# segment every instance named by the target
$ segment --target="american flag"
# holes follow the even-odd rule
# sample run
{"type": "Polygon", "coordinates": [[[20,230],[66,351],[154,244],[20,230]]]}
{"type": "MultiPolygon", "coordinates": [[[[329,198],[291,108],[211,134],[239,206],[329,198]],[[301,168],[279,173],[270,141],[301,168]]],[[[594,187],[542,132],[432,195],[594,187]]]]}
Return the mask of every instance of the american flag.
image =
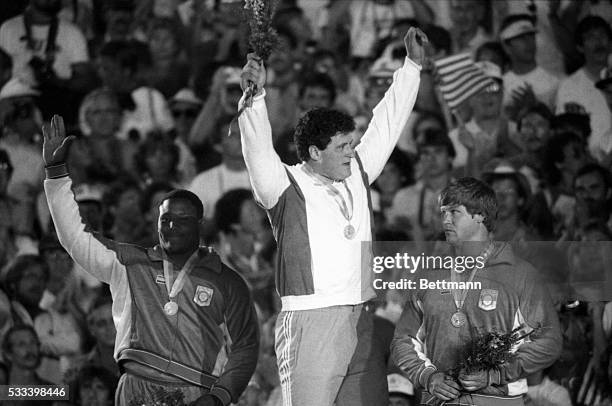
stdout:
{"type": "Polygon", "coordinates": [[[456,108],[472,96],[495,82],[488,76],[473,61],[470,53],[463,53],[440,59],[435,62],[435,66],[438,77],[438,85],[444,99],[451,110],[456,108]]]}

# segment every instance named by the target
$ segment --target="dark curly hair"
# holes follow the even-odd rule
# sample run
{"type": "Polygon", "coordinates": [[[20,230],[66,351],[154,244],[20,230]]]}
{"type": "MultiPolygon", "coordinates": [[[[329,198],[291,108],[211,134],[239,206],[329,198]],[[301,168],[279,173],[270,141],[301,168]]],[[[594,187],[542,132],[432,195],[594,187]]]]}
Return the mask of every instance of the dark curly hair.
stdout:
{"type": "Polygon", "coordinates": [[[239,188],[240,189],[233,189],[225,193],[217,202],[215,206],[214,222],[218,230],[226,233],[230,233],[234,232],[232,228],[233,225],[240,223],[240,215],[243,203],[254,198],[251,190],[239,188]]]}
{"type": "Polygon", "coordinates": [[[480,180],[469,177],[465,177],[453,181],[443,189],[439,197],[439,206],[454,205],[463,205],[471,216],[478,214],[483,216],[483,223],[489,232],[494,231],[498,207],[495,193],[487,184],[480,180]]]}
{"type": "Polygon", "coordinates": [[[155,153],[158,150],[162,150],[168,152],[171,157],[171,163],[170,176],[174,179],[176,179],[178,175],[178,171],[177,167],[180,157],[180,151],[174,142],[166,134],[156,133],[150,135],[144,142],[140,144],[139,148],[134,158],[136,168],[140,174],[147,174],[149,171],[148,165],[146,161],[148,156],[155,153]]]}
{"type": "Polygon", "coordinates": [[[41,256],[32,254],[23,254],[14,258],[12,262],[8,264],[5,272],[4,283],[4,289],[10,298],[14,298],[17,293],[18,284],[19,284],[26,270],[27,269],[34,266],[40,266],[43,272],[45,281],[48,281],[49,277],[49,269],[48,265],[41,256]]]}
{"type": "Polygon", "coordinates": [[[74,379],[69,382],[70,388],[70,397],[74,399],[79,404],[85,400],[80,398],[80,391],[83,386],[91,384],[96,378],[100,381],[108,391],[108,401],[112,401],[118,384],[118,379],[114,376],[112,372],[100,365],[92,364],[85,364],[78,372],[74,378],[74,379]]]}
{"type": "Polygon", "coordinates": [[[37,333],[33,327],[29,325],[19,323],[13,326],[7,331],[6,331],[2,340],[2,350],[4,354],[12,354],[12,349],[11,336],[15,333],[21,331],[27,331],[31,332],[36,339],[39,345],[40,343],[39,338],[37,333]]]}
{"type": "Polygon", "coordinates": [[[353,118],[349,115],[338,110],[323,108],[315,108],[304,114],[300,119],[295,130],[294,139],[297,149],[298,158],[302,161],[310,160],[309,147],[313,145],[323,151],[331,141],[331,138],[339,133],[348,133],[355,130],[355,124],[353,118]]]}

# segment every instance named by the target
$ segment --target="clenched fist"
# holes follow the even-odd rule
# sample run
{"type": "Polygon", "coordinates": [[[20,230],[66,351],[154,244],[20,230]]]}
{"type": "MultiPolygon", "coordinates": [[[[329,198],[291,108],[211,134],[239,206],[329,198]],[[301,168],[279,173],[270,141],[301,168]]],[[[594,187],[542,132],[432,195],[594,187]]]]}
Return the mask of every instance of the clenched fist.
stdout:
{"type": "Polygon", "coordinates": [[[244,92],[248,88],[250,83],[253,83],[256,87],[256,96],[262,93],[266,78],[266,71],[262,59],[254,53],[249,53],[247,56],[247,62],[242,71],[241,76],[241,87],[244,92]]]}

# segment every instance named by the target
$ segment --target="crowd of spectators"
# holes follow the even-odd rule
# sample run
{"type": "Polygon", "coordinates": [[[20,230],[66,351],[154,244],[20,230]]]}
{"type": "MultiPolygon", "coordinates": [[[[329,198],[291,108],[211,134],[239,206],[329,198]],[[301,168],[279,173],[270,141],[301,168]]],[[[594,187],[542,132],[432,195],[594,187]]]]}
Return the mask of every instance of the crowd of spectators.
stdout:
{"type": "MultiPolygon", "coordinates": [[[[265,212],[253,200],[235,115],[240,97],[240,71],[249,48],[242,0],[14,0],[0,4],[0,333],[2,345],[0,384],[69,383],[73,405],[110,405],[120,371],[113,359],[114,332],[109,291],[75,264],[57,240],[44,196],[41,125],[54,114],[62,114],[74,140],[67,160],[81,214],[91,229],[121,242],[150,246],[157,244],[158,199],[178,186],[193,191],[204,203],[206,220],[201,230],[202,244],[213,245],[225,262],[244,276],[253,292],[261,321],[262,343],[258,369],[239,405],[280,405],[280,388],[274,353],[274,322],[280,306],[274,287],[275,245],[265,212]]],[[[267,61],[266,99],[276,150],[286,164],[298,163],[292,135],[301,113],[316,107],[335,107],[352,115],[356,121],[355,145],[405,56],[402,39],[409,26],[418,26],[429,36],[431,60],[468,51],[494,83],[451,112],[443,102],[432,63],[421,67],[421,86],[414,111],[395,150],[373,189],[377,239],[400,241],[443,241],[437,196],[451,179],[468,175],[484,179],[496,192],[500,207],[494,239],[508,241],[539,263],[528,242],[543,241],[566,256],[569,264],[608,267],[609,263],[596,261],[600,252],[571,244],[576,241],[612,241],[612,1],[596,0],[279,0],[274,22],[281,42],[267,61]]],[[[554,366],[530,379],[529,405],[591,405],[582,394],[595,377],[600,388],[612,388],[612,297],[577,299],[571,293],[555,295],[564,333],[564,353],[554,366]]],[[[381,292],[378,332],[381,347],[386,353],[405,297],[395,292],[381,292]]],[[[410,405],[414,401],[412,385],[389,365],[389,387],[396,405],[410,405]]],[[[601,404],[610,404],[612,394],[602,392],[601,404]]]]}

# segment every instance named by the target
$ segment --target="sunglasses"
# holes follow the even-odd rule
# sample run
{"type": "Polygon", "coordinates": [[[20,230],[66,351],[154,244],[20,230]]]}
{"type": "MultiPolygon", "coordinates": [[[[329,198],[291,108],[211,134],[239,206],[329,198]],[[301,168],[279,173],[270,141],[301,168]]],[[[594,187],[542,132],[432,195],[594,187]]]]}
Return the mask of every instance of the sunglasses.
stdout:
{"type": "Polygon", "coordinates": [[[386,87],[390,86],[393,81],[393,77],[380,77],[376,78],[370,78],[370,84],[373,86],[380,87],[384,86],[386,87]]]}
{"type": "Polygon", "coordinates": [[[485,88],[483,91],[485,93],[496,93],[500,91],[501,90],[501,86],[497,83],[493,83],[485,88]]]}
{"type": "Polygon", "coordinates": [[[18,103],[14,105],[14,116],[13,114],[14,119],[26,119],[31,117],[33,113],[34,107],[31,103],[18,103]]]}
{"type": "Polygon", "coordinates": [[[194,118],[197,116],[198,112],[197,110],[191,109],[175,109],[173,110],[172,111],[172,115],[176,118],[184,117],[187,118],[194,118]]]}

